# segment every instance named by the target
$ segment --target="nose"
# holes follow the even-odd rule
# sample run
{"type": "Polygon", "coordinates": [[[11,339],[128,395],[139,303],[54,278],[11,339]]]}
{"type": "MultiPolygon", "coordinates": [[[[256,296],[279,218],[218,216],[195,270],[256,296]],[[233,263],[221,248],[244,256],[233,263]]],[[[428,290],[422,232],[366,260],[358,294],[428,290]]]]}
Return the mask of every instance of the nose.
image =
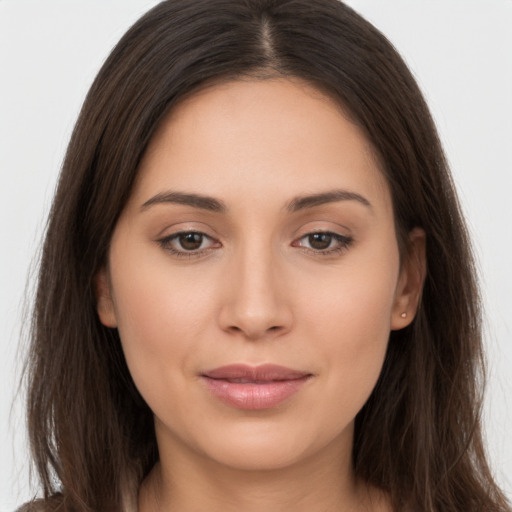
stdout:
{"type": "Polygon", "coordinates": [[[225,331],[235,334],[239,334],[249,340],[255,340],[278,337],[291,329],[293,321],[292,309],[287,291],[286,280],[280,266],[270,251],[247,250],[234,257],[229,267],[229,272],[223,284],[224,292],[219,317],[220,327],[225,331]]]}

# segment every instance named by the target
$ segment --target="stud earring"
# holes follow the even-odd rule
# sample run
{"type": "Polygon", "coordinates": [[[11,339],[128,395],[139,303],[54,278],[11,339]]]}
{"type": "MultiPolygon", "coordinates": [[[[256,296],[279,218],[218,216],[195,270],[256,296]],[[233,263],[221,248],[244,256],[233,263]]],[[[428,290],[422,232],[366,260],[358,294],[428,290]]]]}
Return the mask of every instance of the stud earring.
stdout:
{"type": "Polygon", "coordinates": [[[405,312],[404,311],[401,315],[402,318],[406,318],[407,317],[407,313],[405,312]]]}

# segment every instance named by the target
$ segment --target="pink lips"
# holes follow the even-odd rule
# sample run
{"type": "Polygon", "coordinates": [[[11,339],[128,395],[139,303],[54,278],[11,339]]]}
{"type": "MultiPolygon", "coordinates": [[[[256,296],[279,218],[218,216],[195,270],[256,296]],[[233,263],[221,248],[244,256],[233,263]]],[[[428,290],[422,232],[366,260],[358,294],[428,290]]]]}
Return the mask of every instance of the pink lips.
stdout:
{"type": "Polygon", "coordinates": [[[294,370],[280,366],[268,364],[255,367],[241,364],[236,364],[220,367],[206,372],[201,375],[207,386],[214,396],[226,403],[237,408],[253,410],[266,409],[276,406],[298,391],[303,384],[312,376],[311,374],[294,370]]]}

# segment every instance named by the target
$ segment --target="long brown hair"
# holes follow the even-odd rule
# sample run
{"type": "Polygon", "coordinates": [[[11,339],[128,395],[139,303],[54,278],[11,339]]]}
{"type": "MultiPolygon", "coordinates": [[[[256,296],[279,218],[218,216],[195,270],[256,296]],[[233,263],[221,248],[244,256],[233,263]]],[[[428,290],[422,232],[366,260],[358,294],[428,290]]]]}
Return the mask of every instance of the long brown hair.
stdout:
{"type": "Polygon", "coordinates": [[[26,377],[29,385],[28,421],[32,453],[43,490],[42,510],[84,511],[135,510],[137,488],[158,458],[152,413],[136,390],[126,365],[117,331],[103,326],[97,316],[92,279],[105,261],[115,224],[130,194],[142,155],[158,124],[179,100],[212,82],[245,78],[260,79],[278,75],[300,78],[331,94],[363,129],[380,160],[392,194],[399,243],[403,243],[411,229],[418,226],[426,230],[428,271],[418,315],[409,327],[391,333],[382,374],[370,398],[356,418],[353,464],[357,476],[389,493],[395,510],[414,510],[443,512],[506,511],[508,503],[493,481],[484,453],[480,424],[483,377],[480,306],[473,261],[466,230],[441,145],[426,104],[409,70],[383,34],[338,0],[168,0],[148,12],[122,38],[101,69],[86,98],[67,151],[49,221],[41,262],[26,377]]]}

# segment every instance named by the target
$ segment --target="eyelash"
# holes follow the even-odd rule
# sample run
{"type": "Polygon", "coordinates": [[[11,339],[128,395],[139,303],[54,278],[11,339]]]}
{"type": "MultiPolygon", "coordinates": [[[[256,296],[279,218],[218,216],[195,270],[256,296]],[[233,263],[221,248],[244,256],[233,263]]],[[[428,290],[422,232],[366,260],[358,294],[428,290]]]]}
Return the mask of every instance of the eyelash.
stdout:
{"type": "Polygon", "coordinates": [[[203,249],[187,251],[186,249],[179,250],[175,248],[171,245],[173,241],[177,240],[181,237],[188,235],[198,235],[202,237],[202,243],[205,239],[210,240],[215,243],[213,239],[204,233],[199,231],[189,230],[191,231],[184,231],[178,232],[158,240],[157,241],[161,246],[161,247],[175,256],[179,258],[189,258],[198,257],[203,255],[213,249],[215,247],[208,247],[203,249]]]}
{"type": "Polygon", "coordinates": [[[323,257],[333,256],[344,252],[349,248],[353,241],[352,237],[342,235],[328,231],[313,231],[302,236],[298,240],[303,240],[315,235],[326,235],[332,238],[331,242],[336,240],[337,244],[335,247],[331,247],[324,250],[311,248],[296,244],[296,242],[292,242],[292,246],[301,248],[305,252],[311,253],[323,257]]]}
{"type": "MultiPolygon", "coordinates": [[[[340,235],[336,233],[328,231],[314,231],[304,235],[292,243],[292,247],[298,247],[303,251],[317,256],[326,257],[342,253],[349,248],[353,241],[352,237],[340,235]],[[328,248],[324,250],[308,247],[298,244],[298,242],[314,235],[327,235],[337,242],[337,246],[328,248]]],[[[213,245],[220,244],[203,232],[190,230],[178,232],[158,240],[157,241],[163,249],[169,252],[179,258],[191,258],[203,256],[208,252],[216,247],[213,246],[202,249],[188,251],[184,249],[180,250],[173,247],[172,242],[178,240],[180,237],[188,235],[198,235],[202,237],[201,246],[205,239],[213,241],[213,245]]]]}

